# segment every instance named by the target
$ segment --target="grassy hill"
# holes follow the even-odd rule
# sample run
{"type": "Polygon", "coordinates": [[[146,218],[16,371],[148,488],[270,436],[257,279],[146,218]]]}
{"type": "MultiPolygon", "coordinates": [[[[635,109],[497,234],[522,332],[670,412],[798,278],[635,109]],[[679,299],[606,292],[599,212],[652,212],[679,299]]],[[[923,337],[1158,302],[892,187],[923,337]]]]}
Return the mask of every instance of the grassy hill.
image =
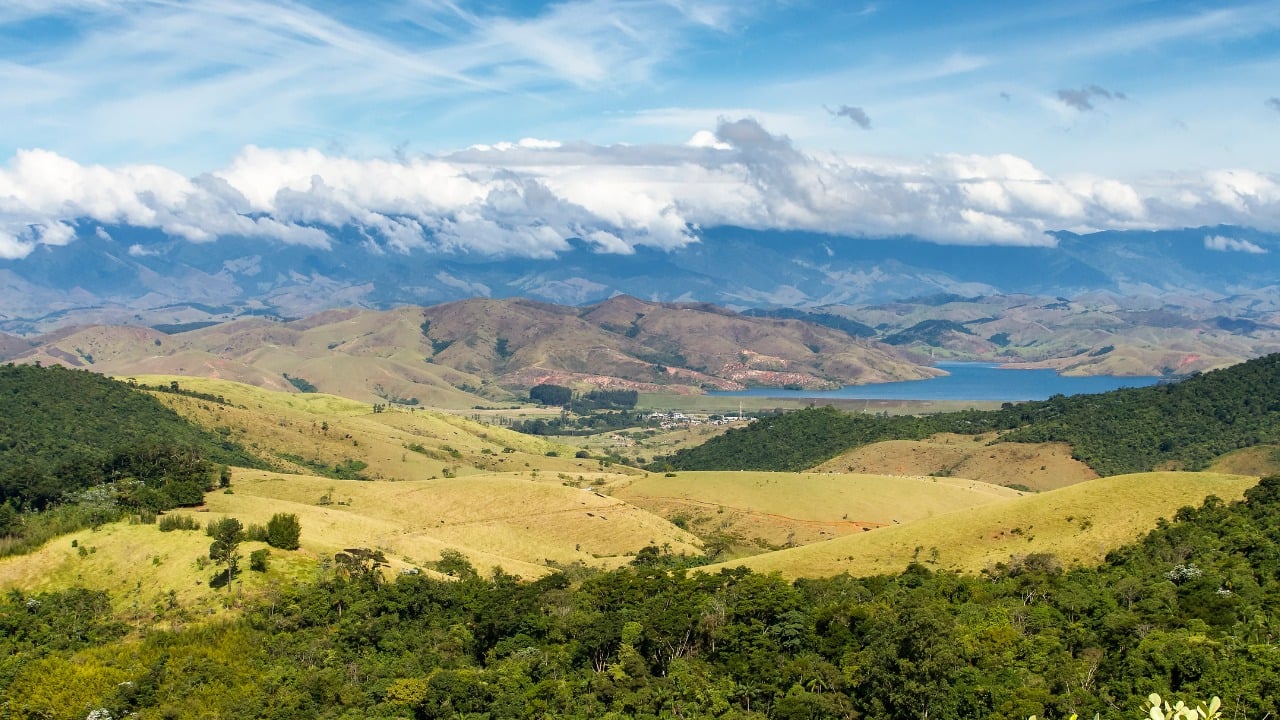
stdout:
{"type": "Polygon", "coordinates": [[[768,553],[709,567],[748,567],[757,572],[778,572],[789,578],[829,575],[844,571],[856,576],[898,573],[915,561],[939,568],[970,573],[1032,553],[1052,553],[1066,566],[1097,565],[1109,551],[1131,543],[1154,527],[1160,518],[1170,519],[1183,506],[1197,506],[1210,495],[1233,501],[1258,482],[1256,477],[1210,473],[1159,472],[1101,478],[1054,490],[932,517],[797,548],[768,553]]]}
{"type": "MultiPolygon", "coordinates": [[[[814,472],[846,472],[967,478],[997,485],[1025,487],[1035,491],[1050,490],[1097,477],[1097,473],[1073,456],[1072,448],[1065,443],[993,443],[998,437],[997,432],[972,435],[940,433],[921,440],[890,440],[863,445],[843,453],[813,468],[814,472]]],[[[1239,471],[1238,474],[1261,475],[1265,473],[1239,471]]]]}
{"type": "Polygon", "coordinates": [[[612,496],[679,522],[701,535],[725,542],[737,553],[759,553],[762,549],[819,542],[868,530],[1006,500],[1021,495],[1017,491],[970,480],[852,474],[743,472],[681,472],[673,476],[657,474],[617,481],[610,488],[612,496]]]}
{"type": "Polygon", "coordinates": [[[700,391],[702,387],[736,389],[751,385],[831,387],[847,384],[926,378],[936,373],[891,348],[855,338],[839,330],[796,320],[746,317],[711,305],[650,303],[622,296],[590,307],[578,308],[519,300],[473,299],[424,308],[405,307],[387,311],[335,310],[286,323],[262,318],[244,319],[168,335],[152,328],[94,326],[64,329],[33,341],[38,346],[21,352],[16,360],[85,368],[113,375],[166,374],[226,378],[284,391],[294,388],[283,375],[301,379],[320,390],[358,399],[458,409],[505,399],[540,383],[646,390],[700,391]]]}

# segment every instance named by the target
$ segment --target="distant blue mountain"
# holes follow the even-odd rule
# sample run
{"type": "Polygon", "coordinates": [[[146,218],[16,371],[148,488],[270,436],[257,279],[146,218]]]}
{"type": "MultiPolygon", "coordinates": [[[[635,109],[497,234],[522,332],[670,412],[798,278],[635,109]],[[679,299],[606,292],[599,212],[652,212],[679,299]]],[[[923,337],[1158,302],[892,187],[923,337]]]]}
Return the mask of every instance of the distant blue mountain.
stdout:
{"type": "Polygon", "coordinates": [[[327,250],[256,238],[228,237],[200,244],[145,228],[81,224],[75,241],[63,246],[41,246],[23,260],[0,260],[0,313],[10,319],[37,317],[52,310],[110,305],[138,310],[180,304],[265,308],[289,316],[339,305],[387,306],[434,303],[482,295],[497,297],[519,296],[570,304],[594,302],[621,293],[662,301],[707,301],[735,307],[800,307],[842,303],[875,303],[947,292],[964,295],[1007,293],[1066,296],[1095,291],[1152,295],[1168,293],[1214,296],[1234,295],[1280,285],[1280,236],[1232,226],[1158,231],[1109,231],[1089,234],[1053,233],[1058,247],[945,246],[910,237],[866,238],[722,227],[702,230],[699,241],[669,252],[641,247],[632,255],[604,254],[577,240],[553,259],[387,251],[374,230],[353,227],[325,228],[333,243],[327,250]]]}

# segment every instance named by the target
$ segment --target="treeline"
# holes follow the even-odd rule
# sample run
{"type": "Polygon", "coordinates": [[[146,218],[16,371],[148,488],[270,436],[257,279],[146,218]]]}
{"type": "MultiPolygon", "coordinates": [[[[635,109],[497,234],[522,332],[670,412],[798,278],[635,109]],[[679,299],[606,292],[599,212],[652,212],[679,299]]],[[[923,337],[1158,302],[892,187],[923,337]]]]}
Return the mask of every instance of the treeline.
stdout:
{"type": "Polygon", "coordinates": [[[1153,692],[1184,698],[1223,697],[1223,717],[1275,717],[1280,711],[1280,601],[1280,478],[1272,476],[1230,506],[1212,497],[1199,509],[1185,508],[1138,543],[1109,555],[1103,567],[1065,571],[1051,554],[1014,558],[974,578],[915,564],[897,576],[787,581],[738,569],[711,574],[633,567],[601,574],[577,568],[526,583],[497,571],[487,579],[456,558],[452,582],[412,574],[384,583],[376,553],[341,558],[315,584],[283,588],[232,622],[149,633],[123,642],[101,595],[79,591],[0,597],[0,705],[13,717],[78,717],[99,708],[112,716],[306,718],[370,717],[653,718],[937,718],[1128,717],[1153,692]]]}
{"type": "Polygon", "coordinates": [[[665,458],[654,460],[652,470],[702,470],[723,469],[804,470],[863,444],[892,439],[920,439],[939,432],[975,434],[996,430],[1011,430],[1000,442],[1064,442],[1072,444],[1075,456],[1103,476],[1145,471],[1174,464],[1188,470],[1203,469],[1216,457],[1236,449],[1261,444],[1280,443],[1280,353],[1169,384],[1068,397],[1059,395],[1044,401],[1005,405],[1001,410],[947,413],[918,417],[880,417],[842,413],[829,408],[809,409],[761,420],[665,458]]]}
{"type": "Polygon", "coordinates": [[[645,421],[642,413],[615,411],[597,411],[581,415],[566,417],[542,418],[512,422],[510,428],[518,432],[533,435],[545,436],[590,435],[614,429],[631,428],[645,421]]]}
{"type": "Polygon", "coordinates": [[[237,445],[190,424],[148,394],[98,374],[54,366],[8,365],[0,367],[0,505],[16,510],[44,511],[77,493],[112,481],[121,500],[131,507],[153,511],[200,503],[206,490],[222,480],[220,467],[229,464],[256,467],[261,463],[237,445]]]}
{"type": "Polygon", "coordinates": [[[530,389],[530,399],[541,404],[565,407],[572,412],[583,413],[599,410],[630,409],[635,407],[638,401],[638,390],[620,390],[594,389],[584,393],[574,393],[571,388],[552,384],[540,384],[530,389]]]}
{"type": "Polygon", "coordinates": [[[1020,427],[1022,412],[1009,410],[992,412],[971,411],[921,416],[880,416],[846,413],[827,406],[760,417],[745,427],[733,429],[698,446],[681,450],[673,455],[655,459],[649,469],[657,471],[682,470],[757,470],[800,471],[808,469],[849,449],[870,443],[894,439],[921,439],[939,432],[976,433],[1020,427]]]}

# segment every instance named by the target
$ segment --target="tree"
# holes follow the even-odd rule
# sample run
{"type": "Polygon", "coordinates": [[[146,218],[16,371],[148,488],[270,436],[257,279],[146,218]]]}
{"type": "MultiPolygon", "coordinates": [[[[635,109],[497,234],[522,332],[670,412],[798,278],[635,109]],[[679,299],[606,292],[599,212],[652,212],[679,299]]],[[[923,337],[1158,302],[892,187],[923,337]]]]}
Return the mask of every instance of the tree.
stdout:
{"type": "Polygon", "coordinates": [[[540,384],[530,389],[530,399],[545,405],[557,405],[561,406],[568,405],[572,399],[572,390],[567,387],[550,384],[540,384]]]}
{"type": "Polygon", "coordinates": [[[240,521],[234,518],[224,518],[210,524],[209,531],[214,540],[209,549],[209,558],[218,564],[227,566],[227,581],[228,587],[237,570],[241,556],[239,550],[240,545],[244,537],[244,529],[240,521]]]}
{"type": "Polygon", "coordinates": [[[273,515],[267,525],[266,532],[266,542],[273,547],[286,550],[295,550],[299,548],[299,539],[301,530],[299,520],[296,514],[277,513],[273,515]]]}

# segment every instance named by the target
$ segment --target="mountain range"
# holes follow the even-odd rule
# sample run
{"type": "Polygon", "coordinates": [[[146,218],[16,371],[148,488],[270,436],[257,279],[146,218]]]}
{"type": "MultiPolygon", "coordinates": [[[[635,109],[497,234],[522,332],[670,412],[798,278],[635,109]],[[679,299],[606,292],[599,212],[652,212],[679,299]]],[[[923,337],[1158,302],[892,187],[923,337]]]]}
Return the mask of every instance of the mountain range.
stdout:
{"type": "Polygon", "coordinates": [[[68,244],[41,246],[24,259],[0,260],[0,331],[28,335],[66,325],[105,322],[151,325],[220,320],[258,313],[296,319],[324,309],[347,307],[378,308],[433,304],[474,297],[519,297],[578,306],[622,294],[658,302],[711,302],[735,309],[879,304],[942,293],[966,296],[1014,294],[1065,297],[1104,292],[1120,298],[1192,299],[1231,303],[1237,314],[1280,311],[1280,235],[1228,226],[1156,231],[1108,231],[1089,234],[1053,233],[1056,247],[941,245],[909,237],[867,238],[723,227],[701,229],[698,241],[670,251],[639,247],[631,254],[604,254],[588,243],[570,239],[568,250],[551,257],[485,256],[442,251],[397,253],[374,241],[377,229],[347,226],[323,228],[331,241],[327,249],[255,238],[225,237],[198,244],[157,230],[82,222],[68,244]]]}

